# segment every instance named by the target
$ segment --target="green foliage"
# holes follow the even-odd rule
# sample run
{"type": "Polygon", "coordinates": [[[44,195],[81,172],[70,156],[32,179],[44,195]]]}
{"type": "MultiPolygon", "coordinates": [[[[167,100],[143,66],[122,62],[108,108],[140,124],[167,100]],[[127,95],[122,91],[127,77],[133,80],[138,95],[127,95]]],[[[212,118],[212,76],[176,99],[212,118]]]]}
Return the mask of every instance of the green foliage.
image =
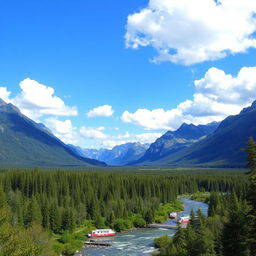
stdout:
{"type": "Polygon", "coordinates": [[[161,204],[157,209],[155,212],[155,222],[157,223],[161,223],[165,221],[168,217],[171,211],[172,212],[178,212],[183,210],[184,208],[181,202],[177,200],[171,203],[161,204]]]}
{"type": "Polygon", "coordinates": [[[119,232],[129,229],[133,227],[132,222],[131,220],[123,219],[116,219],[113,225],[114,229],[118,232],[119,232]]]}
{"type": "Polygon", "coordinates": [[[155,240],[155,246],[160,248],[160,255],[175,255],[179,256],[184,255],[196,256],[209,255],[213,256],[215,255],[213,235],[204,223],[199,220],[200,225],[193,223],[189,224],[187,229],[181,229],[180,227],[174,236],[173,239],[165,237],[160,238],[160,240],[155,240]]]}
{"type": "MultiPolygon", "coordinates": [[[[181,203],[176,201],[177,195],[199,191],[220,191],[224,193],[234,190],[240,195],[245,194],[245,189],[248,179],[241,174],[235,175],[195,174],[169,173],[151,173],[147,174],[139,173],[95,172],[59,171],[21,170],[15,171],[11,170],[0,172],[0,206],[4,207],[11,212],[10,216],[5,216],[9,220],[2,219],[4,223],[10,223],[2,230],[8,230],[12,227],[25,231],[29,228],[41,226],[55,237],[53,247],[57,253],[71,253],[81,248],[85,239],[84,235],[96,227],[101,228],[110,227],[120,232],[134,227],[142,227],[148,223],[165,221],[170,212],[183,210],[181,203]]],[[[179,252],[174,244],[170,250],[179,252]]]]}
{"type": "Polygon", "coordinates": [[[143,216],[147,224],[155,222],[154,221],[154,213],[152,209],[150,208],[149,208],[145,210],[143,216]]]}
{"type": "Polygon", "coordinates": [[[106,228],[105,222],[106,222],[104,217],[100,217],[99,215],[97,216],[96,217],[94,224],[96,228],[106,228]]]}
{"type": "Polygon", "coordinates": [[[254,256],[253,252],[250,252],[248,240],[249,229],[248,220],[248,215],[250,208],[246,202],[242,198],[238,198],[235,193],[222,194],[213,192],[210,196],[209,205],[210,218],[206,219],[200,210],[195,214],[192,210],[191,215],[191,221],[187,229],[183,229],[179,228],[173,238],[172,242],[168,242],[169,246],[163,245],[165,249],[160,248],[160,255],[181,255],[200,256],[204,255],[215,256],[215,255],[222,256],[229,256],[233,255],[246,256],[254,256]]]}
{"type": "Polygon", "coordinates": [[[14,256],[52,256],[56,255],[52,249],[52,244],[47,233],[43,231],[41,227],[34,225],[27,229],[18,227],[11,224],[11,212],[5,208],[1,208],[0,211],[0,255],[3,256],[9,255],[14,256]]]}
{"type": "Polygon", "coordinates": [[[64,209],[62,213],[62,218],[61,229],[64,230],[73,231],[75,227],[75,222],[73,210],[69,208],[70,209],[64,209]]]}
{"type": "Polygon", "coordinates": [[[72,230],[86,219],[95,220],[98,227],[104,227],[104,225],[112,226],[116,219],[128,219],[137,214],[141,215],[148,224],[154,221],[161,222],[167,218],[169,212],[182,209],[175,200],[178,194],[195,192],[199,190],[212,191],[210,190],[226,192],[235,189],[237,193],[244,194],[247,179],[242,175],[211,175],[193,174],[189,175],[177,174],[157,174],[107,173],[81,172],[61,171],[18,171],[1,172],[0,180],[3,185],[4,191],[0,192],[0,204],[1,202],[1,197],[8,195],[8,203],[11,207],[16,219],[20,224],[28,226],[33,222],[40,224],[45,228],[57,233],[61,232],[61,230],[72,230]]]}
{"type": "Polygon", "coordinates": [[[248,229],[247,242],[251,255],[256,255],[256,142],[252,139],[254,138],[250,137],[248,143],[247,151],[248,155],[248,166],[251,168],[249,174],[250,176],[249,185],[246,197],[248,204],[250,208],[247,215],[247,225],[248,229]]]}
{"type": "Polygon", "coordinates": [[[29,227],[30,226],[33,224],[37,224],[41,225],[42,223],[42,217],[41,210],[37,201],[35,197],[32,197],[32,198],[29,202],[27,206],[25,217],[24,224],[29,227]]]}
{"type": "Polygon", "coordinates": [[[126,228],[125,224],[123,219],[116,219],[113,225],[114,229],[118,232],[125,230],[126,228]]]}
{"type": "Polygon", "coordinates": [[[145,219],[139,216],[136,216],[133,222],[133,225],[136,227],[142,228],[143,227],[146,225],[146,221],[144,220],[145,219]]]}
{"type": "Polygon", "coordinates": [[[156,248],[163,248],[168,246],[172,243],[172,239],[167,235],[165,235],[163,236],[155,239],[154,242],[156,248]]]}
{"type": "Polygon", "coordinates": [[[249,208],[247,204],[243,201],[239,202],[235,194],[232,199],[231,207],[229,213],[229,221],[224,225],[222,237],[223,253],[226,256],[231,256],[235,255],[246,256],[250,255],[249,251],[249,247],[247,241],[247,236],[249,232],[248,217],[249,208]]]}
{"type": "Polygon", "coordinates": [[[209,199],[210,195],[210,193],[209,192],[201,191],[197,191],[197,192],[192,194],[192,199],[196,201],[205,202],[207,203],[209,199]]]}
{"type": "Polygon", "coordinates": [[[64,231],[63,233],[58,240],[58,242],[62,245],[59,245],[55,244],[55,246],[60,248],[62,253],[70,255],[75,253],[77,250],[77,248],[81,248],[83,246],[84,238],[81,234],[74,233],[70,233],[70,231],[64,231]]]}
{"type": "Polygon", "coordinates": [[[52,204],[50,208],[49,215],[50,229],[55,233],[59,233],[61,229],[61,220],[60,211],[58,207],[56,202],[52,203],[52,204]]]}
{"type": "Polygon", "coordinates": [[[249,139],[247,143],[247,147],[244,149],[247,153],[247,167],[251,169],[251,174],[256,174],[256,143],[253,138],[254,137],[249,137],[249,139]]]}
{"type": "Polygon", "coordinates": [[[73,232],[66,230],[59,234],[54,234],[54,238],[53,247],[55,252],[59,254],[74,254],[76,251],[81,249],[84,244],[85,236],[85,234],[87,234],[93,229],[96,227],[92,225],[92,221],[86,221],[82,222],[81,226],[77,227],[73,232]]]}

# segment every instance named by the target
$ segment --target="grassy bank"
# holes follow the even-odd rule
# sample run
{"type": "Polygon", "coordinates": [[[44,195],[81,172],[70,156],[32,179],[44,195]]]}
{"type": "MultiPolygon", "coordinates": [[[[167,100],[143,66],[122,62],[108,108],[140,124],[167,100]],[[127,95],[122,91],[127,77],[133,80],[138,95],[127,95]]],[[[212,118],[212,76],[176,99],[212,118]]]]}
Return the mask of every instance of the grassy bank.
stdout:
{"type": "Polygon", "coordinates": [[[81,250],[84,244],[87,239],[86,235],[94,229],[99,228],[112,228],[118,232],[126,231],[133,228],[144,228],[147,224],[156,223],[162,223],[167,219],[170,212],[178,212],[183,210],[183,204],[179,201],[172,202],[174,203],[161,204],[155,212],[145,212],[144,216],[140,214],[134,214],[126,218],[119,218],[113,221],[113,224],[109,226],[105,225],[106,221],[103,217],[98,222],[92,221],[85,221],[81,226],[77,228],[73,231],[65,231],[61,234],[54,234],[52,238],[54,239],[53,245],[55,252],[59,254],[66,255],[71,255],[78,251],[82,251],[81,250]]]}
{"type": "Polygon", "coordinates": [[[209,200],[210,196],[210,192],[204,192],[206,191],[202,192],[198,191],[198,192],[192,194],[191,198],[196,201],[205,202],[206,204],[209,200]]]}
{"type": "Polygon", "coordinates": [[[161,223],[165,221],[168,217],[170,212],[179,212],[184,210],[184,206],[183,205],[180,201],[176,200],[175,202],[171,203],[164,204],[159,206],[155,213],[155,222],[157,223],[161,223]]]}
{"type": "Polygon", "coordinates": [[[92,230],[96,228],[95,227],[92,222],[92,221],[87,220],[79,227],[78,227],[73,231],[65,231],[61,234],[54,234],[52,238],[54,239],[53,245],[54,251],[59,255],[71,255],[78,251],[80,251],[84,245],[84,244],[87,239],[86,235],[92,230]]]}

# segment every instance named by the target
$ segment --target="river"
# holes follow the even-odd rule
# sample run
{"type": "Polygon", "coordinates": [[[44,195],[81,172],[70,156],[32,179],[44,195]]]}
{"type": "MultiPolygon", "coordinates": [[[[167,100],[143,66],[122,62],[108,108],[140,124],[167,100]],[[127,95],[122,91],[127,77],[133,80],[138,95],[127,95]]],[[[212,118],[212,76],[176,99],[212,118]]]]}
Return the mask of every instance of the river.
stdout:
{"type": "MultiPolygon", "coordinates": [[[[129,231],[123,233],[119,233],[111,240],[112,246],[110,247],[101,247],[95,248],[91,247],[87,247],[83,249],[82,254],[78,254],[76,255],[89,256],[149,256],[155,250],[153,244],[154,239],[167,234],[167,235],[172,236],[175,234],[176,230],[172,229],[154,228],[149,228],[145,229],[141,229],[129,231]]],[[[200,208],[202,212],[207,217],[208,205],[204,203],[191,200],[190,197],[180,197],[179,200],[183,202],[184,206],[184,211],[179,213],[179,216],[191,214],[190,213],[192,209],[195,213],[200,208]]],[[[175,224],[176,221],[168,219],[164,224],[175,224]]]]}

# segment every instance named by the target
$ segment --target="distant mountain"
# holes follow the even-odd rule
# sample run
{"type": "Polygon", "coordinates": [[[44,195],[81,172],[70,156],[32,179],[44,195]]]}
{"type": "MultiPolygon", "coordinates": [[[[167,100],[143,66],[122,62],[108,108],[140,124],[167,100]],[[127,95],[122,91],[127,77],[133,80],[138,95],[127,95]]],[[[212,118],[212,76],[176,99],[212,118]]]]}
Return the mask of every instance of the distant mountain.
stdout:
{"type": "Polygon", "coordinates": [[[110,165],[125,165],[129,162],[134,161],[138,159],[142,156],[143,156],[145,152],[148,148],[150,144],[132,143],[126,143],[126,144],[115,146],[113,149],[102,152],[100,157],[100,161],[104,161],[110,165]]]}
{"type": "Polygon", "coordinates": [[[105,151],[107,149],[88,149],[77,146],[70,144],[67,145],[73,152],[74,153],[82,157],[85,157],[91,159],[99,160],[100,158],[101,153],[105,151]]]}
{"type": "Polygon", "coordinates": [[[25,116],[14,105],[5,103],[1,98],[0,101],[0,167],[34,167],[47,166],[52,167],[71,166],[81,166],[106,165],[98,161],[78,156],[73,152],[60,140],[52,134],[50,130],[41,124],[38,124],[25,116]]]}
{"type": "Polygon", "coordinates": [[[192,124],[188,124],[184,123],[175,131],[169,131],[167,132],[150,145],[149,149],[145,153],[141,158],[134,162],[128,163],[132,165],[137,164],[142,164],[145,162],[153,162],[182,150],[190,146],[207,135],[215,131],[220,123],[214,122],[207,125],[200,125],[196,126],[192,124]]]}
{"type": "Polygon", "coordinates": [[[127,143],[120,145],[116,146],[110,150],[111,149],[98,149],[100,150],[92,149],[84,149],[70,145],[69,146],[73,151],[79,155],[105,162],[109,165],[125,165],[129,162],[134,161],[138,159],[143,156],[145,152],[148,148],[150,144],[132,143],[127,143]]]}
{"type": "Polygon", "coordinates": [[[175,154],[168,156],[154,163],[157,165],[191,165],[202,166],[235,167],[244,167],[246,163],[246,153],[242,149],[245,147],[249,137],[252,136],[256,140],[256,101],[249,107],[244,109],[237,115],[228,117],[221,122],[218,128],[214,133],[209,135],[204,139],[194,144],[190,147],[175,154]]]}

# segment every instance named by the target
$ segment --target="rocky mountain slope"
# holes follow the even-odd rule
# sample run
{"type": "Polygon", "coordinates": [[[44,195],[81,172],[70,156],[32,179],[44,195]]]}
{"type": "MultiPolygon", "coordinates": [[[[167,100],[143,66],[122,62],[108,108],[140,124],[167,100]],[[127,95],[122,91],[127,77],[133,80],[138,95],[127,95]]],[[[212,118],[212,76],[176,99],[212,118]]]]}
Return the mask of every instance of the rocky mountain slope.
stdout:
{"type": "Polygon", "coordinates": [[[6,103],[0,99],[0,167],[42,167],[40,166],[48,167],[62,167],[83,166],[106,165],[98,161],[78,156],[72,151],[60,140],[51,133],[46,127],[31,120],[21,113],[18,108],[11,104],[6,103]]]}

